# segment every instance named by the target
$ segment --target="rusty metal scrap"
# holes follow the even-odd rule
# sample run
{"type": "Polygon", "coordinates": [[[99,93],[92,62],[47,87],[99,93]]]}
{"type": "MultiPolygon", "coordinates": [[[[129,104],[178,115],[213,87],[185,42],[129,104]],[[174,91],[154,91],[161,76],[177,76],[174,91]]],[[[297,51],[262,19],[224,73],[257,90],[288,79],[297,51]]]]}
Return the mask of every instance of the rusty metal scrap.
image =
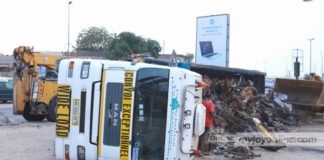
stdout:
{"type": "MultiPolygon", "coordinates": [[[[231,79],[222,79],[212,78],[205,75],[203,78],[207,85],[203,92],[203,96],[209,95],[216,105],[216,121],[215,128],[220,127],[225,129],[225,133],[250,132],[260,132],[251,118],[258,118],[266,129],[271,132],[274,131],[288,131],[287,125],[294,125],[297,123],[297,119],[291,106],[283,102],[284,96],[276,94],[270,91],[268,95],[258,95],[257,89],[253,85],[252,81],[247,81],[240,78],[239,80],[231,79]]],[[[286,146],[284,145],[277,147],[262,147],[262,148],[274,151],[286,146]]],[[[249,153],[249,154],[242,152],[241,154],[246,156],[255,154],[249,153]]],[[[215,145],[216,151],[221,146],[215,145]]],[[[234,154],[238,156],[239,152],[234,154]]],[[[245,147],[245,151],[249,149],[245,147]]]]}
{"type": "Polygon", "coordinates": [[[210,95],[215,103],[221,105],[216,105],[216,109],[218,112],[219,117],[220,117],[227,122],[219,125],[227,128],[232,131],[235,127],[237,132],[240,132],[251,129],[253,125],[251,121],[253,117],[260,119],[267,129],[275,131],[286,130],[285,125],[293,125],[297,123],[297,119],[291,106],[287,104],[282,102],[280,98],[272,92],[267,95],[258,95],[257,90],[253,85],[252,81],[244,81],[241,79],[235,81],[234,79],[226,79],[222,80],[214,78],[211,78],[205,75],[202,79],[208,84],[204,91],[202,95],[210,95]]]}

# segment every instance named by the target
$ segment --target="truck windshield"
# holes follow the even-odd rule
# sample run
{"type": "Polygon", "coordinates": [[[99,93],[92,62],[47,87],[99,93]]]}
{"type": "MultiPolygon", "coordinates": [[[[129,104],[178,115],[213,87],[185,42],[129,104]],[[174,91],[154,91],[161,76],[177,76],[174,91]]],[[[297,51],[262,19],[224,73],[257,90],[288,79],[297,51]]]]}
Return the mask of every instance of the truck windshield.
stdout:
{"type": "Polygon", "coordinates": [[[141,69],[137,72],[137,76],[135,90],[134,113],[132,139],[132,160],[143,159],[163,159],[164,154],[165,140],[166,124],[167,108],[168,100],[169,78],[169,70],[164,69],[144,68],[146,69],[141,69]]]}

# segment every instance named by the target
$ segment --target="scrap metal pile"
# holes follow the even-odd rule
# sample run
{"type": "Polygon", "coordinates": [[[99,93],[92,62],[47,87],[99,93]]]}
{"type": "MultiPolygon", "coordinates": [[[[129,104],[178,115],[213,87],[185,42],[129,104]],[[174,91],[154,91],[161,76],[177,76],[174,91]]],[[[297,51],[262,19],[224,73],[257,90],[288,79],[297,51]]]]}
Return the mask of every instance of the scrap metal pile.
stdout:
{"type": "Polygon", "coordinates": [[[204,81],[209,85],[205,89],[203,95],[211,95],[212,100],[216,103],[217,116],[217,120],[219,121],[216,126],[224,127],[226,131],[231,133],[242,132],[247,132],[256,131],[253,123],[252,118],[258,118],[269,131],[287,131],[287,125],[294,125],[298,122],[291,105],[283,102],[287,97],[283,95],[280,95],[271,91],[266,95],[261,95],[257,94],[257,89],[253,85],[253,81],[242,81],[242,79],[235,81],[234,79],[230,80],[226,80],[212,79],[204,75],[204,81]]]}
{"type": "MultiPolygon", "coordinates": [[[[237,80],[233,79],[228,79],[222,80],[208,77],[204,75],[203,80],[209,85],[205,89],[203,95],[210,95],[211,99],[215,102],[216,110],[217,114],[215,128],[223,128],[224,133],[252,132],[262,132],[255,123],[255,119],[258,119],[267,131],[272,132],[284,131],[284,132],[288,131],[287,125],[296,125],[297,121],[297,117],[294,113],[292,106],[283,102],[287,97],[283,95],[276,94],[271,91],[266,95],[262,95],[258,94],[257,90],[254,86],[252,81],[247,81],[241,78],[237,80]]],[[[275,151],[283,147],[261,147],[266,149],[275,151]]],[[[219,144],[214,146],[214,151],[216,150],[215,154],[219,154],[219,144]]],[[[241,145],[246,148],[244,149],[249,150],[249,146],[241,145]]]]}

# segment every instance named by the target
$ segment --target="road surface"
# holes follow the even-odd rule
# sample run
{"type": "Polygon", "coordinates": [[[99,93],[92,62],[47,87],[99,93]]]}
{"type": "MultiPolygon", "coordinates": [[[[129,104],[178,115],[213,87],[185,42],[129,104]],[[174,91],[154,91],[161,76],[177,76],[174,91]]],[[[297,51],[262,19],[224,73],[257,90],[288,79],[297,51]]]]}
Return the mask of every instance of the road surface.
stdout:
{"type": "Polygon", "coordinates": [[[27,121],[21,116],[23,115],[13,115],[13,112],[12,103],[0,103],[0,113],[4,114],[7,117],[15,123],[23,123],[27,121]]]}

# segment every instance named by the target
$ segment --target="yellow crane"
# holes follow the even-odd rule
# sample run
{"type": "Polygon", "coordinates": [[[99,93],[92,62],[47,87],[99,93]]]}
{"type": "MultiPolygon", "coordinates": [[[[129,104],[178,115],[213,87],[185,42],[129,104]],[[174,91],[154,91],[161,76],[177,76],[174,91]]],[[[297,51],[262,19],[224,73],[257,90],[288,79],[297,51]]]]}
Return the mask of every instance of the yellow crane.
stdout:
{"type": "Polygon", "coordinates": [[[13,52],[15,61],[14,70],[14,86],[13,109],[13,113],[22,115],[28,121],[42,121],[46,117],[50,121],[56,121],[57,85],[57,80],[56,61],[63,55],[46,53],[34,52],[32,48],[24,46],[16,47],[13,52]]]}

